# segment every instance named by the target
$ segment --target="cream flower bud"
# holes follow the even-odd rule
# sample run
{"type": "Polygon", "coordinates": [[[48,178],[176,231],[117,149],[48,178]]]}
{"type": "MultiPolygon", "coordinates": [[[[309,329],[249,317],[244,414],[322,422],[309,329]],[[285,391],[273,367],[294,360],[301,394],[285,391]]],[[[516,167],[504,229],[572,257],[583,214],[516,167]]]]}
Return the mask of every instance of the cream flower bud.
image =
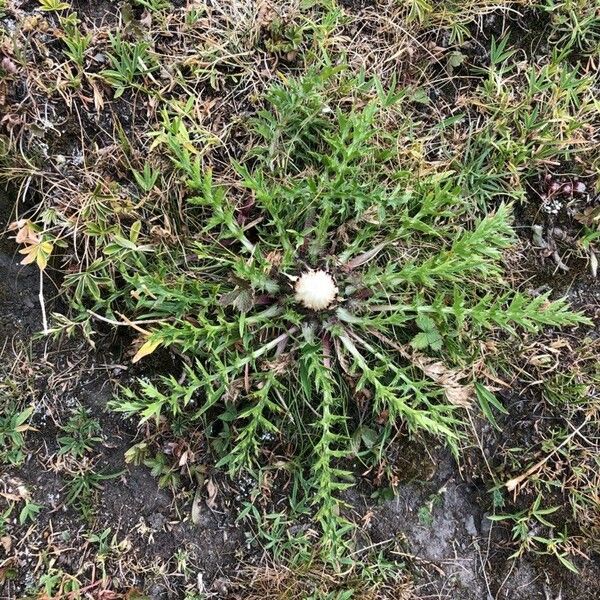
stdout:
{"type": "Polygon", "coordinates": [[[324,271],[320,270],[311,270],[302,274],[295,283],[295,299],[305,307],[316,311],[326,309],[335,300],[338,290],[331,275],[324,271]]]}

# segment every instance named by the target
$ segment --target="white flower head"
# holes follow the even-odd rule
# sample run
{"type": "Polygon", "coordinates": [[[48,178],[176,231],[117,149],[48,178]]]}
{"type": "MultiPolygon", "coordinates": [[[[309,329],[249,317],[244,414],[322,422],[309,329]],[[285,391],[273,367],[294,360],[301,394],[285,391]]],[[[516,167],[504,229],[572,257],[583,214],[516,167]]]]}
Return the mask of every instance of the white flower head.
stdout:
{"type": "Polygon", "coordinates": [[[297,280],[295,286],[295,299],[305,307],[317,311],[325,309],[329,307],[335,299],[338,290],[331,275],[323,270],[309,270],[301,275],[297,280]]]}

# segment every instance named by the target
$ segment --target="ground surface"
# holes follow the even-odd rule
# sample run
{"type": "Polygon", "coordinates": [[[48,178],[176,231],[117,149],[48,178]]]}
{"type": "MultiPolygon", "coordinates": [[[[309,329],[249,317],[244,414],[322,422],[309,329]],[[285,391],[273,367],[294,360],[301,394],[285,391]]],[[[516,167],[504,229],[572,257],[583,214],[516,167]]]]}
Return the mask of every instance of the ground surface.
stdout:
{"type": "MultiPolygon", "coordinates": [[[[41,337],[42,311],[39,300],[39,270],[33,265],[20,265],[17,245],[6,233],[0,245],[0,341],[3,383],[0,409],[8,415],[16,399],[20,407],[33,406],[22,461],[4,461],[0,467],[0,598],[31,598],[166,599],[271,597],[263,579],[278,581],[271,598],[309,598],[286,590],[285,570],[269,554],[253,525],[237,519],[251,484],[241,477],[230,479],[213,467],[201,442],[189,448],[201,455],[199,473],[187,473],[182,460],[181,486],[159,486],[160,465],[125,460],[133,444],[158,444],[166,456],[182,456],[176,441],[106,409],[118,386],[160,370],[170,373],[175,358],[166,350],[145,366],[131,365],[130,336],[105,328],[93,349],[82,339],[41,337]],[[93,421],[96,441],[78,457],[60,451],[66,425],[79,408],[85,411],[85,422],[93,421]],[[40,507],[29,517],[21,511],[29,505],[40,507]]],[[[457,462],[439,442],[401,440],[391,451],[396,471],[396,497],[372,498],[378,487],[372,474],[359,475],[359,485],[344,494],[354,516],[362,521],[358,560],[381,546],[402,566],[402,580],[390,597],[406,600],[444,599],[455,600],[593,600],[600,597],[600,557],[598,545],[589,542],[589,531],[598,532],[598,491],[583,521],[571,519],[568,490],[560,478],[546,477],[545,469],[564,474],[569,484],[590,465],[598,465],[597,387],[588,387],[589,407],[572,417],[546,401],[539,377],[554,373],[550,364],[561,361],[568,372],[598,359],[598,327],[561,333],[550,331],[506,344],[502,337],[492,340],[507,366],[498,393],[508,413],[497,417],[501,432],[479,418],[473,425],[475,439],[457,462]],[[568,556],[580,572],[572,573],[552,556],[529,553],[512,560],[511,525],[487,519],[496,512],[511,513],[529,508],[540,488],[545,490],[547,505],[561,507],[557,513],[579,542],[568,556]],[[550,453],[539,488],[525,485],[519,494],[504,493],[505,506],[497,511],[490,489],[521,473],[550,453]],[[548,445],[547,431],[566,429],[568,457],[548,445]],[[571,449],[569,433],[575,429],[585,441],[571,449]],[[573,474],[564,463],[581,460],[573,474]]],[[[523,289],[546,291],[566,297],[597,324],[600,313],[600,282],[591,271],[588,257],[571,248],[568,236],[580,230],[572,215],[553,218],[526,204],[516,212],[519,246],[506,260],[514,265],[523,289]],[[570,270],[559,270],[553,251],[542,252],[530,231],[535,223],[543,226],[544,235],[557,226],[568,235],[555,241],[570,270]]],[[[130,127],[129,105],[122,100],[98,116],[90,111],[84,117],[100,142],[117,121],[130,127]]],[[[83,117],[65,117],[65,130],[54,139],[51,131],[46,139],[52,152],[74,159],[79,137],[68,130],[83,117]]],[[[63,274],[58,266],[44,272],[45,312],[68,312],[57,292],[63,274]]],[[[117,21],[113,2],[74,2],[90,22],[109,27],[117,21]]],[[[3,231],[25,207],[15,207],[19,194],[13,183],[1,191],[0,211],[3,231]]],[[[342,3],[355,20],[346,34],[369,38],[373,12],[362,25],[359,17],[372,3],[342,3]]],[[[479,46],[488,45],[483,36],[463,49],[476,66],[479,46]]],[[[317,590],[323,588],[318,575],[300,573],[317,590]]],[[[501,26],[501,16],[487,18],[487,33],[501,26]]],[[[31,14],[37,3],[18,3],[22,15],[31,14]]],[[[596,183],[592,172],[581,175],[591,190],[596,183]]],[[[570,176],[569,164],[553,165],[561,175],[570,176]]],[[[227,121],[227,103],[215,110],[227,121]]],[[[456,94],[440,83],[439,95],[456,94]]],[[[532,179],[530,194],[534,197],[538,179],[532,179]]],[[[231,155],[238,151],[232,134],[231,155]]],[[[216,152],[215,165],[224,159],[216,152]]]]}
{"type": "MultiPolygon", "coordinates": [[[[87,528],[75,510],[61,508],[66,483],[59,473],[64,467],[44,461],[56,451],[57,430],[52,421],[64,419],[75,403],[85,406],[102,425],[102,450],[94,458],[97,472],[122,474],[104,484],[94,503],[94,530],[107,530],[123,548],[116,550],[115,560],[124,560],[128,580],[118,582],[143,591],[152,599],[179,597],[173,557],[183,548],[190,552],[189,570],[219,598],[243,597],[229,593],[242,561],[256,560],[244,541],[249,532],[235,523],[236,511],[229,506],[236,489],[227,487],[214,510],[203,507],[201,521],[195,525],[190,522],[190,499],[176,499],[167,490],[161,490],[146,466],[133,467],[124,463],[124,453],[135,440],[135,428],[126,429],[121,420],[107,414],[106,407],[115,385],[127,367],[87,353],[79,347],[51,350],[40,341],[31,342],[33,333],[41,328],[37,271],[17,264],[14,245],[5,241],[1,256],[3,343],[7,364],[12,360],[15,348],[30,347],[36,373],[30,374],[33,398],[43,399],[41,409],[31,422],[38,431],[30,436],[28,461],[21,468],[4,470],[2,477],[3,490],[11,494],[23,484],[36,502],[47,508],[26,538],[19,538],[20,527],[8,525],[12,541],[4,569],[14,564],[18,578],[5,580],[3,598],[20,598],[34,581],[39,552],[50,552],[60,566],[80,570],[90,549],[83,533],[87,528]],[[57,380],[50,383],[44,373],[50,371],[57,380]]],[[[550,563],[528,560],[508,561],[507,532],[488,520],[489,498],[485,482],[469,480],[443,449],[437,449],[425,460],[411,456],[401,459],[411,481],[399,485],[397,498],[374,506],[368,496],[353,494],[351,500],[359,512],[369,512],[369,525],[365,529],[373,543],[399,541],[398,557],[408,564],[415,579],[413,598],[542,600],[596,599],[600,561],[581,562],[582,574],[577,577],[550,563]],[[425,519],[420,510],[431,505],[425,519]]],[[[600,292],[599,286],[588,283],[572,294],[581,302],[591,302],[600,292]]],[[[515,411],[526,413],[531,404],[514,396],[515,411]]],[[[530,427],[529,415],[525,414],[520,427],[530,427]]],[[[14,375],[19,374],[18,352],[14,375]]]]}
{"type": "MultiPolygon", "coordinates": [[[[106,403],[113,396],[115,383],[126,367],[108,362],[110,357],[97,356],[80,347],[55,348],[33,338],[40,328],[39,285],[36,272],[18,264],[14,244],[6,243],[2,247],[1,262],[3,287],[2,308],[2,342],[6,368],[14,359],[13,376],[30,378],[30,398],[40,407],[30,422],[35,429],[30,435],[26,465],[18,469],[2,469],[2,491],[10,497],[20,489],[26,489],[34,501],[44,507],[44,514],[38,521],[35,531],[29,530],[23,539],[15,528],[17,518],[9,519],[7,526],[10,542],[3,561],[3,598],[22,598],[36,581],[36,566],[40,556],[37,551],[50,554],[52,563],[78,571],[84,567],[90,550],[86,525],[77,511],[64,506],[65,488],[72,468],[56,459],[58,423],[76,407],[83,405],[100,424],[102,441],[101,448],[93,457],[95,471],[118,476],[104,485],[94,501],[93,529],[100,532],[109,530],[111,539],[115,535],[115,559],[131,565],[119,587],[144,588],[152,598],[177,597],[168,574],[172,568],[169,564],[178,550],[189,549],[193,560],[193,570],[211,585],[244,553],[244,532],[236,527],[230,510],[225,506],[215,510],[203,510],[199,525],[191,525],[189,518],[189,503],[179,504],[168,491],[160,489],[147,467],[132,467],[125,464],[124,455],[135,439],[135,428],[128,430],[120,420],[106,413],[106,403]],[[24,375],[19,368],[30,361],[33,368],[24,375]],[[15,579],[10,574],[14,567],[19,575],[15,579]]],[[[10,206],[10,200],[3,196],[3,207],[10,206]]],[[[92,580],[87,583],[90,589],[99,584],[92,580]]]]}

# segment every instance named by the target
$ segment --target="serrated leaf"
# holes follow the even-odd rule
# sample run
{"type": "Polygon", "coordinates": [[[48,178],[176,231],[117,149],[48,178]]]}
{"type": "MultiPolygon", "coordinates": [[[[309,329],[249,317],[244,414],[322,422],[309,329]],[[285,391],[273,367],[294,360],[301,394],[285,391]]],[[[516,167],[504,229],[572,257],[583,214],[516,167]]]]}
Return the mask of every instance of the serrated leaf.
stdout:
{"type": "Polygon", "coordinates": [[[436,325],[434,321],[429,317],[425,315],[419,314],[415,320],[418,327],[423,331],[428,332],[426,331],[436,330],[436,325]]]}
{"type": "Polygon", "coordinates": [[[440,350],[443,344],[443,340],[440,333],[435,329],[424,331],[416,335],[411,342],[411,346],[417,350],[421,350],[429,347],[434,350],[440,350]]]}
{"type": "Polygon", "coordinates": [[[426,333],[428,340],[429,345],[431,349],[436,351],[441,350],[443,344],[443,340],[441,334],[436,330],[432,330],[426,333]]]}
{"type": "Polygon", "coordinates": [[[232,305],[240,294],[240,288],[235,288],[234,290],[227,292],[219,297],[218,301],[221,306],[228,306],[232,305]]]}
{"type": "Polygon", "coordinates": [[[417,88],[412,91],[409,97],[411,101],[420,104],[428,105],[431,103],[431,99],[428,94],[427,90],[423,88],[417,88]]]}
{"type": "Polygon", "coordinates": [[[426,349],[429,345],[429,340],[426,332],[421,332],[414,337],[410,343],[412,347],[418,350],[426,349]]]}
{"type": "Polygon", "coordinates": [[[246,313],[252,308],[254,303],[253,301],[254,299],[251,290],[246,289],[240,291],[240,292],[235,299],[232,304],[242,313],[246,313]]]}

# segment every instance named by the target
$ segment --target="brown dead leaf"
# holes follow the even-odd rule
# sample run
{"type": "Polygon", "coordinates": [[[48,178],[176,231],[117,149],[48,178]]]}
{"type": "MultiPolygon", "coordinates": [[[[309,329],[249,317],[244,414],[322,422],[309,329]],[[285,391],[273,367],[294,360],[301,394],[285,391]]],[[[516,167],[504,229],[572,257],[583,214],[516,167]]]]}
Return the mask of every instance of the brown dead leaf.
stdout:
{"type": "Polygon", "coordinates": [[[406,347],[399,344],[380,333],[374,332],[375,336],[399,352],[402,356],[413,364],[438,385],[443,388],[448,401],[455,405],[467,408],[471,406],[471,400],[474,394],[473,386],[460,383],[467,376],[463,372],[454,370],[448,367],[443,363],[417,353],[406,347]]]}
{"type": "Polygon", "coordinates": [[[12,131],[17,127],[23,125],[25,122],[23,118],[15,114],[10,113],[4,115],[0,120],[0,124],[6,127],[7,130],[12,131]]]}
{"type": "Polygon", "coordinates": [[[374,258],[384,249],[388,242],[383,242],[376,245],[370,250],[355,257],[347,262],[342,268],[346,271],[350,271],[367,263],[374,258]]]}
{"type": "Polygon", "coordinates": [[[9,492],[0,492],[0,495],[10,501],[14,501],[19,502],[23,500],[28,500],[31,498],[31,494],[22,481],[18,479],[9,479],[10,488],[9,486],[9,492]]]}
{"type": "Polygon", "coordinates": [[[542,353],[531,356],[527,359],[527,363],[539,368],[545,368],[555,363],[555,358],[548,353],[544,354],[542,353]]]}
{"type": "Polygon", "coordinates": [[[188,461],[189,455],[189,451],[187,450],[181,454],[178,464],[181,467],[186,465],[188,461]]]}
{"type": "Polygon", "coordinates": [[[101,112],[104,107],[104,99],[100,89],[92,79],[90,78],[89,83],[93,91],[93,96],[95,109],[98,114],[101,112]]]}
{"type": "Polygon", "coordinates": [[[26,219],[21,219],[11,223],[8,228],[9,231],[17,231],[15,238],[16,243],[21,244],[33,245],[41,243],[40,237],[30,220],[26,219]]]}
{"type": "Polygon", "coordinates": [[[429,358],[415,353],[412,357],[414,363],[425,375],[431,379],[443,389],[446,397],[449,402],[455,405],[467,408],[471,406],[471,400],[473,396],[473,389],[471,385],[463,385],[460,381],[466,377],[464,373],[449,368],[440,361],[434,361],[429,358]]]}
{"type": "Polygon", "coordinates": [[[589,227],[591,227],[600,223],[600,206],[589,206],[582,211],[575,214],[574,217],[578,222],[589,227]]]}
{"type": "Polygon", "coordinates": [[[197,525],[200,523],[202,510],[202,485],[200,482],[196,489],[193,500],[191,510],[191,517],[193,524],[197,525]]]}
{"type": "Polygon", "coordinates": [[[277,17],[277,13],[273,4],[273,3],[267,0],[262,0],[258,5],[258,9],[257,13],[256,22],[260,29],[264,29],[268,28],[277,17]]]}
{"type": "Polygon", "coordinates": [[[453,405],[467,408],[471,406],[471,400],[473,392],[471,386],[453,385],[455,386],[444,386],[444,392],[447,399],[453,405]]]}
{"type": "Polygon", "coordinates": [[[268,269],[268,273],[274,269],[278,268],[281,264],[283,260],[283,255],[280,251],[276,250],[271,250],[273,251],[268,252],[265,258],[269,266],[268,269]]]}
{"type": "Polygon", "coordinates": [[[18,495],[6,492],[0,492],[0,496],[1,496],[10,501],[13,501],[18,502],[22,500],[22,497],[18,495]]]}
{"type": "Polygon", "coordinates": [[[28,15],[23,18],[21,22],[21,28],[23,33],[27,33],[38,30],[36,31],[44,32],[48,30],[48,23],[42,16],[38,15],[28,15]]]}
{"type": "Polygon", "coordinates": [[[149,30],[152,28],[152,23],[153,19],[152,14],[149,10],[145,10],[142,15],[142,17],[138,20],[139,24],[145,27],[149,30]]]}
{"type": "Polygon", "coordinates": [[[209,479],[206,486],[207,490],[208,496],[206,500],[206,503],[209,509],[214,510],[217,508],[217,504],[216,500],[218,493],[218,488],[211,479],[209,479]]]}
{"type": "Polygon", "coordinates": [[[588,251],[589,256],[590,260],[590,270],[593,278],[597,278],[598,266],[598,259],[594,251],[590,248],[588,251]]]}

